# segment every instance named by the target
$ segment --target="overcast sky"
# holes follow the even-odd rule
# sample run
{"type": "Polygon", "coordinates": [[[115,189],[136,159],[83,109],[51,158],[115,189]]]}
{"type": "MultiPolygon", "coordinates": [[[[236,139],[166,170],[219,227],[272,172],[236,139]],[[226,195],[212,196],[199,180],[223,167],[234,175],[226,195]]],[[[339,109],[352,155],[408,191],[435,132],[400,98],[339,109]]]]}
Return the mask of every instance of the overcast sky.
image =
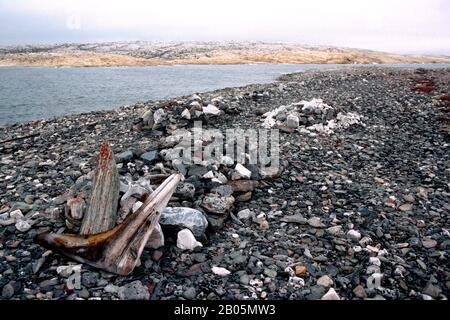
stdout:
{"type": "Polygon", "coordinates": [[[130,0],[0,0],[0,44],[111,41],[122,40],[178,41],[205,40],[223,41],[234,40],[253,40],[331,45],[371,49],[403,53],[415,53],[450,54],[450,0],[339,0],[296,0],[160,0],[156,1],[130,0]]]}

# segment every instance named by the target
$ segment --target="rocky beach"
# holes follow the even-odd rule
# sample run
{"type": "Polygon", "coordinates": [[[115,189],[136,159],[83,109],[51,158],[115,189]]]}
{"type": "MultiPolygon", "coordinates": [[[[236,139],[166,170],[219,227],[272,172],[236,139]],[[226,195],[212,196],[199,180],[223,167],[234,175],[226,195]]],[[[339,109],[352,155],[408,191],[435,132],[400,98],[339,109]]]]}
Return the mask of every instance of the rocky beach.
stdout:
{"type": "MultiPolygon", "coordinates": [[[[0,128],[0,296],[2,300],[147,299],[262,299],[316,300],[389,299],[446,300],[450,295],[450,121],[450,69],[420,69],[356,68],[316,70],[282,76],[275,83],[224,89],[158,101],[151,101],[108,111],[100,111],[14,125],[0,128]],[[148,243],[135,270],[128,276],[115,275],[71,260],[44,248],[34,241],[41,232],[78,233],[89,199],[98,152],[106,141],[114,153],[121,184],[118,222],[139,207],[145,193],[149,193],[173,172],[182,172],[184,177],[160,219],[165,244],[148,243]],[[182,137],[193,133],[194,120],[201,120],[204,129],[242,129],[271,128],[279,130],[280,167],[267,169],[226,158],[189,165],[175,160],[176,145],[182,137]]],[[[202,142],[205,148],[211,141],[205,136],[202,142]]]]}

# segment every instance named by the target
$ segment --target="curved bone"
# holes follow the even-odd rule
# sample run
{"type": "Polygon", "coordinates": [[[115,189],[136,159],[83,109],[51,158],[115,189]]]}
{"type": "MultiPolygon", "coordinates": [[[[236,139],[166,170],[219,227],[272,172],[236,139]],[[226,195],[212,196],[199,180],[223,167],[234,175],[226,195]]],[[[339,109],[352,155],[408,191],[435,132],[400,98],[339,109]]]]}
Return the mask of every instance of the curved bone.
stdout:
{"type": "Polygon", "coordinates": [[[168,177],[148,198],[139,210],[131,214],[120,224],[108,231],[92,235],[71,235],[44,233],[37,236],[36,241],[43,246],[67,256],[77,261],[105,270],[122,275],[127,275],[133,270],[152,232],[159,220],[162,211],[169,201],[171,197],[182,177],[179,172],[168,177]]]}
{"type": "Polygon", "coordinates": [[[120,181],[120,191],[125,193],[121,198],[120,203],[122,207],[130,197],[136,195],[140,197],[147,192],[149,194],[153,192],[153,189],[151,185],[149,180],[145,178],[141,178],[134,182],[130,176],[126,176],[122,179],[126,181],[120,181]]]}

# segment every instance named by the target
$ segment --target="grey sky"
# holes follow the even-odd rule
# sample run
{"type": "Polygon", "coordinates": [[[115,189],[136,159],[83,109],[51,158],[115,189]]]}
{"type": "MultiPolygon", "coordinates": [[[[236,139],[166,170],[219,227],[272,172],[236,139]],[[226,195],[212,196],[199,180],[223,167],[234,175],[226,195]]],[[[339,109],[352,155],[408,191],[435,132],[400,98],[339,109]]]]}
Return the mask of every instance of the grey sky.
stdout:
{"type": "Polygon", "coordinates": [[[235,40],[252,40],[290,42],[309,44],[322,44],[363,48],[403,53],[426,53],[450,55],[450,0],[378,0],[374,1],[352,0],[311,0],[305,1],[271,0],[229,0],[225,1],[205,0],[161,0],[157,1],[121,0],[0,0],[0,44],[79,42],[127,40],[173,41],[186,40],[216,40],[220,41],[235,40]]]}

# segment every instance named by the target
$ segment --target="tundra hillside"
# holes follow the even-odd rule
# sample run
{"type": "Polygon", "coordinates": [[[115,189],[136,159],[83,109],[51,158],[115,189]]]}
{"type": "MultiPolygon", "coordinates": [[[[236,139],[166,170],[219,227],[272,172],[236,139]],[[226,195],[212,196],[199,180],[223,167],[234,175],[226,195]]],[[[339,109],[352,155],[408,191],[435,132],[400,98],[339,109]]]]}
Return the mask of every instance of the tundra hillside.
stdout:
{"type": "Polygon", "coordinates": [[[450,56],[425,56],[403,55],[359,49],[319,46],[309,46],[293,44],[253,42],[232,42],[228,43],[216,42],[198,42],[158,43],[139,41],[137,42],[120,42],[48,45],[28,45],[22,46],[0,47],[0,65],[35,66],[53,66],[57,67],[70,66],[135,66],[158,65],[191,64],[238,64],[261,63],[320,64],[342,64],[429,63],[450,63],[450,56]]]}

